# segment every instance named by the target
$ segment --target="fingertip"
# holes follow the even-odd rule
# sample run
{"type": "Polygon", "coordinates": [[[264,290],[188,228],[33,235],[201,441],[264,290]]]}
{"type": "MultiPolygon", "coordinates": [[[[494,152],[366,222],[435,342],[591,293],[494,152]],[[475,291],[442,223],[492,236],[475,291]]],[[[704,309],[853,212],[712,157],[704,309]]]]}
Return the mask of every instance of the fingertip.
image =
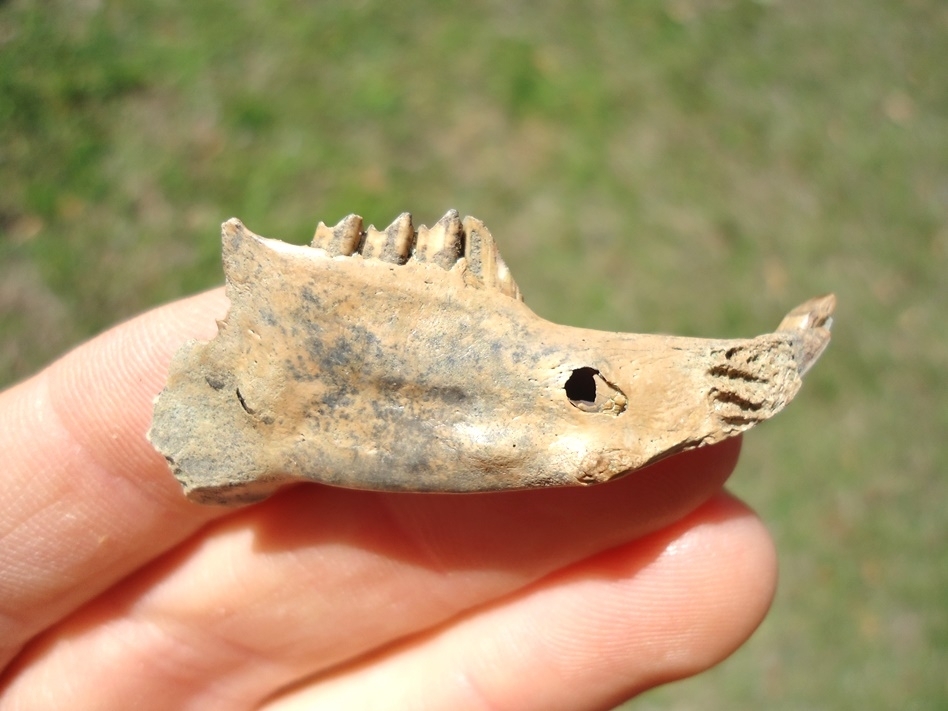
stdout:
{"type": "MultiPolygon", "coordinates": [[[[152,449],[144,437],[150,424],[153,401],[163,386],[171,358],[180,346],[189,339],[210,339],[216,332],[215,319],[223,317],[227,309],[227,301],[221,288],[158,307],[115,327],[76,349],[52,365],[43,375],[47,378],[50,404],[65,428],[98,461],[107,461],[133,472],[160,461],[161,457],[152,449]]],[[[176,485],[172,490],[179,493],[176,485]]]]}
{"type": "Polygon", "coordinates": [[[676,524],[570,567],[537,584],[507,610],[501,608],[484,616],[518,640],[510,659],[541,661],[556,683],[523,684],[536,670],[513,668],[502,650],[492,650],[491,659],[475,659],[468,671],[488,698],[518,708],[549,708],[575,694],[575,707],[598,707],[618,703],[656,686],[698,674],[725,660],[753,634],[770,608],[776,590],[777,560],[774,543],[764,524],[746,505],[723,492],[676,524]]]}
{"type": "Polygon", "coordinates": [[[431,706],[450,708],[610,708],[650,688],[703,671],[729,656],[758,626],[772,601],[776,575],[774,547],[766,530],[752,511],[723,493],[671,527],[571,565],[518,592],[435,629],[323,677],[307,680],[264,705],[270,711],[304,708],[360,708],[397,704],[415,698],[422,687],[431,706]]]}
{"type": "MultiPolygon", "coordinates": [[[[653,687],[701,673],[723,661],[748,640],[766,616],[776,592],[777,556],[773,540],[760,518],[742,502],[722,491],[687,517],[664,529],[566,569],[537,585],[533,595],[544,604],[524,600],[523,606],[534,611],[530,628],[537,632],[536,652],[564,683],[560,696],[573,688],[600,695],[603,702],[618,703],[653,687]]],[[[523,690],[515,675],[506,678],[501,669],[499,688],[492,679],[486,686],[493,689],[492,698],[504,699],[523,690]]]]}
{"type": "Polygon", "coordinates": [[[742,502],[723,491],[669,531],[671,539],[655,562],[651,595],[655,605],[676,612],[663,618],[655,616],[657,636],[664,632],[667,643],[665,661],[678,660],[666,665],[663,671],[646,680],[642,689],[694,675],[710,668],[727,658],[751,636],[766,616],[776,592],[778,560],[774,542],[762,520],[742,502]]]}
{"type": "Polygon", "coordinates": [[[188,504],[162,457],[152,449],[146,438],[153,400],[162,386],[172,354],[186,339],[208,337],[214,334],[215,318],[224,314],[228,305],[221,289],[163,306],[117,326],[68,353],[45,370],[2,394],[0,401],[0,451],[5,452],[3,520],[8,533],[0,560],[12,571],[29,562],[28,569],[0,588],[6,606],[18,610],[17,621],[0,626],[0,661],[9,657],[21,642],[157,554],[173,545],[219,512],[188,504]]]}
{"type": "Polygon", "coordinates": [[[683,520],[638,542],[632,542],[564,572],[559,625],[549,627],[551,633],[544,644],[548,665],[560,664],[557,675],[567,681],[561,694],[572,688],[599,695],[602,703],[615,704],[660,685],[699,674],[722,662],[750,638],[767,614],[776,592],[777,558],[774,543],[762,521],[744,504],[723,491],[683,520]]]}

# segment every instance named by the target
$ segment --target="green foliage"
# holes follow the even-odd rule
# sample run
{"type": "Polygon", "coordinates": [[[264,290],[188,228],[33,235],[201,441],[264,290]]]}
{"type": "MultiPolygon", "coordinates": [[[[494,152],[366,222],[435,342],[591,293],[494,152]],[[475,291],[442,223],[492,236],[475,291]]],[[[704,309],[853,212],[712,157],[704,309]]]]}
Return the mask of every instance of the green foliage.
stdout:
{"type": "Polygon", "coordinates": [[[533,309],[554,320],[592,327],[734,337],[769,330],[800,299],[832,289],[841,297],[834,343],[789,411],[749,436],[734,486],[774,529],[784,570],[772,615],[749,645],[711,674],[645,696],[644,708],[939,708],[948,704],[948,541],[945,376],[948,363],[944,310],[948,302],[948,181],[948,10],[940,0],[871,0],[859,3],[670,0],[627,3],[350,2],[19,2],[0,6],[0,383],[24,377],[70,345],[152,305],[220,282],[218,223],[235,214],[261,234],[303,243],[319,220],[334,221],[353,210],[381,226],[406,208],[429,224],[451,206],[488,222],[533,309]]]}

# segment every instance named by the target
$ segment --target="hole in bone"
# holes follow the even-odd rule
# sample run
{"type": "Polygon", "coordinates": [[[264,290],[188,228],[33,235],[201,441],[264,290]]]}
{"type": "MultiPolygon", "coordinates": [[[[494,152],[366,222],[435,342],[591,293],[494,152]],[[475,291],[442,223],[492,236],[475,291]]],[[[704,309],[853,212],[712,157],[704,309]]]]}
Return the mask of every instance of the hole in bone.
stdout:
{"type": "Polygon", "coordinates": [[[574,406],[581,407],[582,405],[591,406],[596,402],[596,377],[600,372],[590,367],[583,367],[575,369],[567,380],[564,387],[567,397],[574,406]]]}
{"type": "Polygon", "coordinates": [[[627,401],[626,396],[618,388],[603,377],[599,370],[589,367],[583,367],[574,369],[564,385],[564,389],[568,398],[573,406],[585,412],[610,414],[614,416],[622,413],[626,409],[627,401]]]}

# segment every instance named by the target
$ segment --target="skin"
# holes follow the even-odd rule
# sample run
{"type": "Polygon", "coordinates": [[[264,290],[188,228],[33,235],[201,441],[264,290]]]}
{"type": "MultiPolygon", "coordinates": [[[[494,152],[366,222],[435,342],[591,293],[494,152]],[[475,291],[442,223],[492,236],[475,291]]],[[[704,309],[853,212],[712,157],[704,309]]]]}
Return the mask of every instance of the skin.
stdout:
{"type": "Polygon", "coordinates": [[[393,708],[408,709],[606,709],[657,684],[698,673],[732,653],[757,627],[773,598],[776,570],[772,541],[755,515],[721,489],[737,461],[739,438],[679,455],[625,478],[598,487],[464,495],[379,493],[305,484],[284,490],[261,504],[237,510],[191,504],[146,439],[154,396],[162,386],[172,354],[188,338],[209,339],[228,307],[220,290],[165,306],[111,330],[0,396],[0,450],[4,455],[0,520],[0,709],[204,709],[393,708]]]}

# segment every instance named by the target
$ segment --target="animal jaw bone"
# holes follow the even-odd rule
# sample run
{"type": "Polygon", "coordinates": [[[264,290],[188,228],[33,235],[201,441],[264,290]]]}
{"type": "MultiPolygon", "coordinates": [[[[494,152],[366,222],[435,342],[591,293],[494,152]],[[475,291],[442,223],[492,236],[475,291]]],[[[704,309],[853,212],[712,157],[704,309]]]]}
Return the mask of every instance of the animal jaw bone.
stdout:
{"type": "Polygon", "coordinates": [[[803,376],[827,346],[835,298],[831,295],[810,300],[790,312],[775,332],[750,339],[720,340],[602,332],[552,324],[528,310],[484,223],[451,210],[434,227],[415,230],[406,212],[383,231],[363,227],[361,217],[350,215],[331,228],[320,223],[309,248],[258,237],[233,218],[222,226],[224,268],[231,308],[213,341],[186,343],[173,358],[166,387],[157,399],[149,439],[164,456],[190,499],[204,503],[237,504],[262,499],[287,482],[305,480],[363,489],[460,492],[591,484],[632,472],[670,454],[723,440],[773,416],[795,396],[803,376]]]}

